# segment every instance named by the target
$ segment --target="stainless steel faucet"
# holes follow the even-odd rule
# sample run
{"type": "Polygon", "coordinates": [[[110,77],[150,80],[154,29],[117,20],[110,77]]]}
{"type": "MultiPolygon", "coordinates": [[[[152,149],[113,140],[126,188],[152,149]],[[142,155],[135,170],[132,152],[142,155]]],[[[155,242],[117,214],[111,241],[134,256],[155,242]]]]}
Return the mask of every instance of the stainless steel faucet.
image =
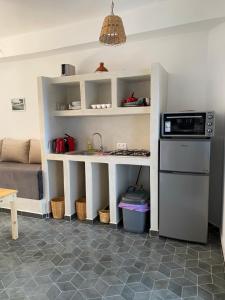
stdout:
{"type": "Polygon", "coordinates": [[[100,133],[96,132],[97,133],[93,133],[92,138],[92,145],[94,145],[94,138],[95,136],[99,136],[100,143],[99,150],[98,151],[102,152],[103,151],[102,136],[100,133]]]}

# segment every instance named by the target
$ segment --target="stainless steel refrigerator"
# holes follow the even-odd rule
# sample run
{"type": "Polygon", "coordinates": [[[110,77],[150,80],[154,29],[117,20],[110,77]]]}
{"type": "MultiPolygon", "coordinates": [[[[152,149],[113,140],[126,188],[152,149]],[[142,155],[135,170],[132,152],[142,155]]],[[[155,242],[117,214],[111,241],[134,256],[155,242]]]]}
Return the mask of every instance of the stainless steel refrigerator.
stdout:
{"type": "Polygon", "coordinates": [[[159,199],[159,235],[184,240],[203,243],[207,243],[208,219],[209,184],[210,160],[210,140],[204,139],[197,140],[195,139],[190,140],[172,139],[160,139],[160,148],[159,199]]]}

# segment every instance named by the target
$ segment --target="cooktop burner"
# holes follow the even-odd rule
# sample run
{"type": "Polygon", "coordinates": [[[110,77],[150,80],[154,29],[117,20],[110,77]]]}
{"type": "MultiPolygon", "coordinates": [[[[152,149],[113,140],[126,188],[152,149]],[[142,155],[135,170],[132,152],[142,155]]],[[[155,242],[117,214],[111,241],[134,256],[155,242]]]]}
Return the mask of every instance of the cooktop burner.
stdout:
{"type": "Polygon", "coordinates": [[[146,150],[138,150],[132,149],[134,150],[117,150],[113,151],[110,153],[111,155],[122,156],[138,156],[149,157],[150,155],[150,151],[146,150]]]}

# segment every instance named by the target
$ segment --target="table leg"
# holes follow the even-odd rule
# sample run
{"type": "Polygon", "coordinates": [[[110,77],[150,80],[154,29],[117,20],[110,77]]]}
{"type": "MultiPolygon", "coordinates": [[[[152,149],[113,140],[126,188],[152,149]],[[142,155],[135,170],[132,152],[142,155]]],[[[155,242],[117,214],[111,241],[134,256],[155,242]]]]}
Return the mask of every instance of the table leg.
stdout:
{"type": "Polygon", "coordinates": [[[14,200],[10,202],[11,210],[11,217],[12,233],[12,239],[16,240],[18,237],[18,227],[17,214],[17,210],[16,208],[15,197],[14,200]]]}

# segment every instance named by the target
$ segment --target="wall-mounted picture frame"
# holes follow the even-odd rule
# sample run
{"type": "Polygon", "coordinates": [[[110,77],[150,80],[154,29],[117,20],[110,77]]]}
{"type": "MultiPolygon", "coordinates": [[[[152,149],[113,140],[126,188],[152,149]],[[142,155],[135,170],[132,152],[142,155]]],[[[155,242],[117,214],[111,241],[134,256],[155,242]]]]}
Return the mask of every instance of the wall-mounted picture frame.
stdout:
{"type": "Polygon", "coordinates": [[[12,111],[25,111],[26,107],[25,102],[25,98],[13,98],[12,100],[11,98],[11,103],[12,111]]]}

